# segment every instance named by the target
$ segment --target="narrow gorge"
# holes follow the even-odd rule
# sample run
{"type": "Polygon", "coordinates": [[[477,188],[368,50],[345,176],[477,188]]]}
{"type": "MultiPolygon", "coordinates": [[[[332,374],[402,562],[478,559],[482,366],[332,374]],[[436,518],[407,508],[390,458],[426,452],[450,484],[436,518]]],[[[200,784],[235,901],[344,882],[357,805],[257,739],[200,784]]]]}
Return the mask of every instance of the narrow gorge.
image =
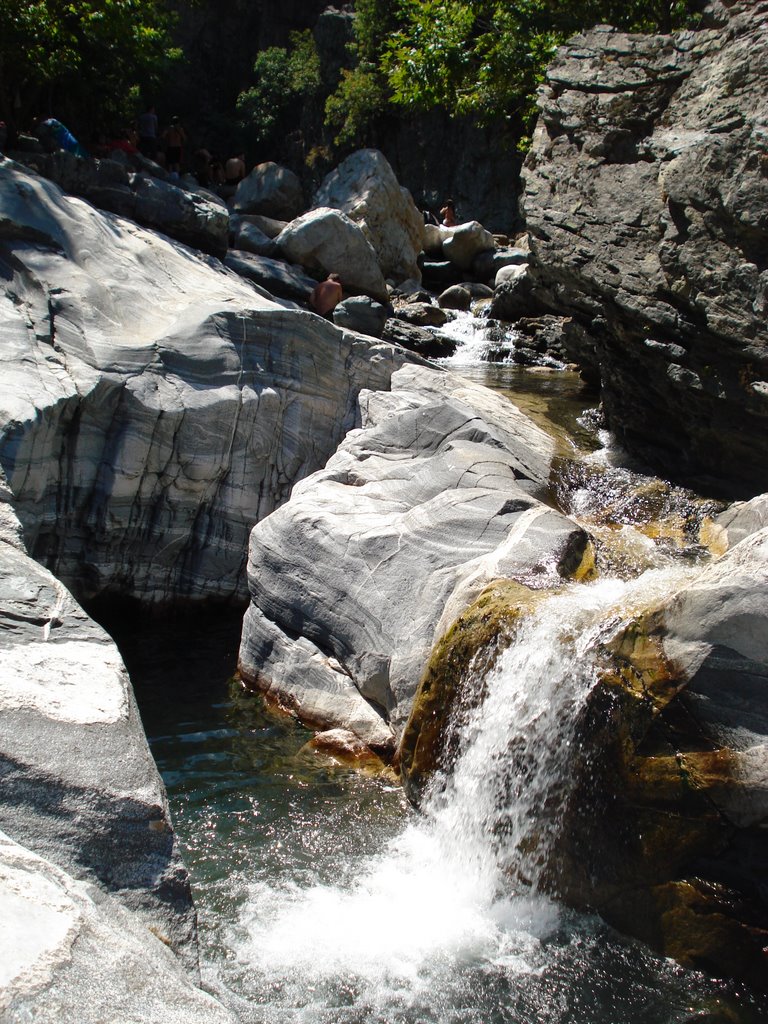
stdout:
{"type": "Polygon", "coordinates": [[[526,237],[501,240],[475,223],[430,230],[380,152],[357,152],[329,175],[306,209],[285,170],[265,164],[243,183],[232,209],[199,191],[63,153],[0,156],[0,339],[0,904],[4,920],[0,1014],[9,1021],[454,1022],[757,1024],[766,1018],[768,755],[768,451],[764,430],[768,408],[768,104],[768,3],[710,4],[699,28],[666,36],[633,36],[602,26],[561,48],[540,93],[538,127],[522,174],[526,237]],[[222,617],[240,636],[225,678],[192,683],[222,617]],[[344,259],[347,297],[332,319],[310,309],[311,287],[344,259]],[[169,666],[140,683],[125,664],[156,642],[169,666]],[[283,220],[252,211],[268,178],[286,206],[283,220]],[[500,363],[467,356],[466,338],[477,336],[500,363]],[[558,420],[559,387],[577,410],[558,420]]]}

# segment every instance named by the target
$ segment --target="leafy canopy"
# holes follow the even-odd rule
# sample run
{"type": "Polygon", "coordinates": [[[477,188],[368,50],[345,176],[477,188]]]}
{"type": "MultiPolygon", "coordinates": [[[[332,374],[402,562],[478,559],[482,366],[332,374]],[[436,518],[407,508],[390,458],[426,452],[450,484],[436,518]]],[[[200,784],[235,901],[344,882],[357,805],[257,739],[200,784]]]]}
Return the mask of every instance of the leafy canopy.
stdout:
{"type": "Polygon", "coordinates": [[[413,111],[441,107],[453,115],[471,115],[482,122],[513,116],[524,126],[530,125],[534,113],[536,89],[557,46],[574,33],[601,22],[636,31],[668,31],[686,22],[698,5],[698,0],[470,0],[360,0],[356,5],[354,58],[357,66],[343,74],[342,82],[326,104],[327,121],[340,128],[339,142],[360,134],[365,122],[389,107],[413,111]]]}
{"type": "Polygon", "coordinates": [[[53,104],[89,110],[93,117],[102,109],[110,113],[139,86],[150,83],[178,53],[170,48],[168,39],[169,17],[159,0],[0,0],[0,116],[22,122],[33,113],[42,114],[50,111],[34,108],[53,104]]]}

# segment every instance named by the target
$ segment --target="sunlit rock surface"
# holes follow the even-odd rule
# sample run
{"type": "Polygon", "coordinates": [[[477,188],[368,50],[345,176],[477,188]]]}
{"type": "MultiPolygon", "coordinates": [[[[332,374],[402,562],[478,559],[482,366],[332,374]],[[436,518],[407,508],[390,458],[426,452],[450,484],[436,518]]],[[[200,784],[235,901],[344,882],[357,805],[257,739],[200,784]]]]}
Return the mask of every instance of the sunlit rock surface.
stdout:
{"type": "Polygon", "coordinates": [[[76,877],[93,882],[138,914],[138,919],[194,967],[197,959],[195,918],[187,873],[181,861],[170,820],[164,787],[147,745],[126,670],[111,638],[85,614],[64,586],[25,553],[19,525],[8,502],[10,496],[4,488],[0,500],[0,800],[0,830],[76,877]]]}
{"type": "Polygon", "coordinates": [[[50,860],[37,856],[0,832],[0,991],[0,1013],[5,1024],[53,1024],[75,1020],[81,1024],[98,1024],[107,1020],[151,1024],[160,1020],[171,1024],[233,1024],[235,1019],[220,1003],[192,984],[188,975],[164,942],[95,886],[77,880],[50,860]]]}
{"type": "Polygon", "coordinates": [[[391,751],[407,716],[422,668],[434,642],[489,581],[501,576],[523,578],[540,587],[551,583],[580,565],[588,539],[581,529],[535,497],[546,493],[554,443],[505,399],[455,376],[412,365],[394,373],[391,392],[365,395],[362,428],[350,433],[325,468],[295,487],[290,502],[253,530],[249,563],[250,605],[244,624],[239,666],[245,678],[316,724],[350,729],[376,750],[391,751]]]}
{"type": "Polygon", "coordinates": [[[421,280],[421,273],[417,260],[424,246],[424,219],[407,190],[401,187],[389,163],[380,151],[366,148],[352,154],[326,176],[313,199],[313,207],[331,207],[342,211],[352,220],[360,225],[366,237],[373,247],[384,276],[399,281],[410,279],[421,280]]]}
{"type": "Polygon", "coordinates": [[[89,206],[4,160],[0,164],[0,267],[3,273],[0,325],[4,362],[0,388],[0,457],[30,552],[83,597],[114,590],[152,601],[191,598],[243,599],[246,593],[245,566],[249,532],[254,523],[285,501],[294,483],[323,465],[347,430],[358,423],[357,395],[361,388],[387,388],[391,372],[407,358],[389,345],[373,343],[338,329],[310,313],[281,307],[215,261],[89,206]]]}
{"type": "Polygon", "coordinates": [[[768,5],[763,1],[720,4],[721,26],[667,36],[628,35],[603,27],[575,38],[557,54],[540,97],[540,119],[524,170],[524,209],[531,240],[533,295],[525,293],[533,311],[576,315],[589,330],[597,352],[586,353],[586,363],[600,374],[607,419],[625,446],[673,478],[719,496],[745,498],[768,489],[768,263],[768,142],[768,5]]]}

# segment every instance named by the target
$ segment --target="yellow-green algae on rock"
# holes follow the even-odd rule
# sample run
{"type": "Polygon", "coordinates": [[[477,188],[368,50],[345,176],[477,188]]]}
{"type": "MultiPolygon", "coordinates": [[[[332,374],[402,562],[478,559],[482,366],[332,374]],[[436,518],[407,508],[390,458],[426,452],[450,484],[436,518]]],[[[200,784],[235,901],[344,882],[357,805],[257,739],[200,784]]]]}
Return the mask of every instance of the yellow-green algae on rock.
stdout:
{"type": "Polygon", "coordinates": [[[743,979],[762,989],[768,988],[768,923],[750,895],[750,872],[760,868],[756,829],[740,828],[722,809],[738,800],[741,753],[714,744],[683,699],[688,680],[664,654],[664,612],[654,611],[635,618],[608,644],[606,668],[587,705],[580,728],[588,749],[585,769],[557,848],[558,862],[551,866],[551,887],[568,902],[597,909],[605,920],[685,965],[743,979]],[[755,861],[745,872],[744,859],[755,861]]]}
{"type": "Polygon", "coordinates": [[[432,774],[451,765],[456,752],[457,728],[464,714],[483,699],[483,691],[476,681],[483,680],[501,652],[509,645],[519,620],[552,591],[536,590],[516,581],[505,579],[490,583],[435,645],[422,675],[409,718],[399,747],[399,763],[404,787],[410,799],[418,803],[432,774]]]}

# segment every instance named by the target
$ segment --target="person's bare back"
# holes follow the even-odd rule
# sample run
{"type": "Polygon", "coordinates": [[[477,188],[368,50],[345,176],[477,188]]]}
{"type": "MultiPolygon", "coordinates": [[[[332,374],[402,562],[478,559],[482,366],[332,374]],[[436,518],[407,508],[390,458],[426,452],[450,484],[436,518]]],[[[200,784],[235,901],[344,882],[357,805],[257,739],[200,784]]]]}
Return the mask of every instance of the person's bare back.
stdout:
{"type": "Polygon", "coordinates": [[[310,304],[314,311],[327,319],[331,319],[331,314],[342,298],[342,288],[338,274],[331,273],[326,280],[317,284],[310,295],[310,304]]]}

